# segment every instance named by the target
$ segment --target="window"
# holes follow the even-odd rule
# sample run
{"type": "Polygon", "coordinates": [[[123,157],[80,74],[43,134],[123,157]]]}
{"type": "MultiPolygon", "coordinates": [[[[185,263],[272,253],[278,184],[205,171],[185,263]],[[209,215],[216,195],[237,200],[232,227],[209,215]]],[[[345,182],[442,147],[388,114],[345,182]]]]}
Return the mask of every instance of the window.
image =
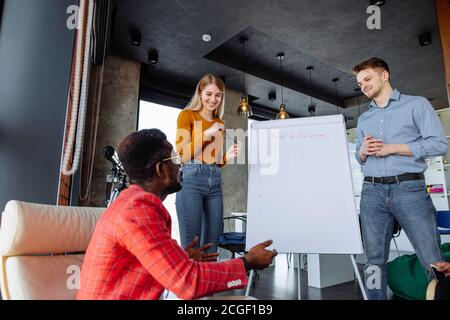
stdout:
{"type": "MultiPolygon", "coordinates": [[[[155,128],[159,129],[166,134],[168,140],[174,147],[176,137],[177,119],[181,109],[166,106],[152,103],[140,100],[140,104],[139,109],[138,130],[144,129],[155,128]]],[[[170,214],[172,219],[172,237],[180,244],[178,222],[175,204],[175,193],[167,196],[163,203],[170,214]]]]}

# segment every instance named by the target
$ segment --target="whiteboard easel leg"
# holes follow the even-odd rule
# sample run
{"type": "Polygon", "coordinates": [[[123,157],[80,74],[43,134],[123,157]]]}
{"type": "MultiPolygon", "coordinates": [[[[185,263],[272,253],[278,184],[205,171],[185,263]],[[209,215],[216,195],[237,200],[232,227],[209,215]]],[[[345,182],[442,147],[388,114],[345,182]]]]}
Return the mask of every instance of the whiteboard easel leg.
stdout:
{"type": "Polygon", "coordinates": [[[368,300],[364,285],[361,278],[356,262],[355,257],[354,255],[350,255],[351,260],[353,265],[354,271],[358,281],[363,297],[364,300],[368,300]]]}
{"type": "Polygon", "coordinates": [[[254,271],[253,268],[250,272],[249,278],[246,290],[245,292],[245,296],[249,296],[253,280],[254,275],[254,271]]]}
{"type": "Polygon", "coordinates": [[[301,300],[301,269],[300,258],[301,254],[299,252],[296,256],[298,268],[297,267],[298,277],[298,300],[301,300]]]}

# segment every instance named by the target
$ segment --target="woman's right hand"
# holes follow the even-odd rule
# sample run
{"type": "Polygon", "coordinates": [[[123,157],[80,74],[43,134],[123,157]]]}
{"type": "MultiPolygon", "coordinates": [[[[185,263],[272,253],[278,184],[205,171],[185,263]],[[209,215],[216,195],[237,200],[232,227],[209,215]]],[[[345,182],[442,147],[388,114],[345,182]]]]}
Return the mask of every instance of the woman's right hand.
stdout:
{"type": "Polygon", "coordinates": [[[209,140],[212,136],[214,136],[219,132],[220,132],[224,131],[225,127],[224,124],[217,122],[215,122],[210,128],[204,131],[204,134],[205,138],[209,140]]]}
{"type": "Polygon", "coordinates": [[[241,151],[241,142],[236,142],[238,143],[233,144],[229,149],[226,154],[226,160],[228,161],[238,156],[240,156],[239,155],[241,151]]]}

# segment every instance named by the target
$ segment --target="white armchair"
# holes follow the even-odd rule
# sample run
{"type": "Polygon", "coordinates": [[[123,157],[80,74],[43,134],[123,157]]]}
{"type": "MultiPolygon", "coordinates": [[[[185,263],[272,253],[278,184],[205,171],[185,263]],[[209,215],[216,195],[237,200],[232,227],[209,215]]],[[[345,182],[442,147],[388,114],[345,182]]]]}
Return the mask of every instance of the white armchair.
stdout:
{"type": "Polygon", "coordinates": [[[10,300],[22,299],[33,300],[37,299],[54,300],[66,300],[75,299],[79,283],[80,270],[86,250],[97,222],[104,208],[71,207],[35,204],[18,201],[9,201],[6,205],[2,217],[0,228],[0,275],[1,291],[3,299],[10,300]]]}

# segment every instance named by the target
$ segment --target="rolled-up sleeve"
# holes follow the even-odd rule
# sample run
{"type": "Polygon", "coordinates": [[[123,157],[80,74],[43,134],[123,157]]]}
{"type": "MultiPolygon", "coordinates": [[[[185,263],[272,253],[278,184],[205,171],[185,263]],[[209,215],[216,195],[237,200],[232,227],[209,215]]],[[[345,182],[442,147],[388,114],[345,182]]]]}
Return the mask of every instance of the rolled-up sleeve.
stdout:
{"type": "Polygon", "coordinates": [[[441,124],[433,107],[425,98],[421,98],[415,107],[413,113],[414,121],[419,129],[421,135],[422,136],[415,141],[407,143],[412,155],[416,160],[433,156],[438,156],[446,154],[448,150],[448,142],[441,124]]]}

